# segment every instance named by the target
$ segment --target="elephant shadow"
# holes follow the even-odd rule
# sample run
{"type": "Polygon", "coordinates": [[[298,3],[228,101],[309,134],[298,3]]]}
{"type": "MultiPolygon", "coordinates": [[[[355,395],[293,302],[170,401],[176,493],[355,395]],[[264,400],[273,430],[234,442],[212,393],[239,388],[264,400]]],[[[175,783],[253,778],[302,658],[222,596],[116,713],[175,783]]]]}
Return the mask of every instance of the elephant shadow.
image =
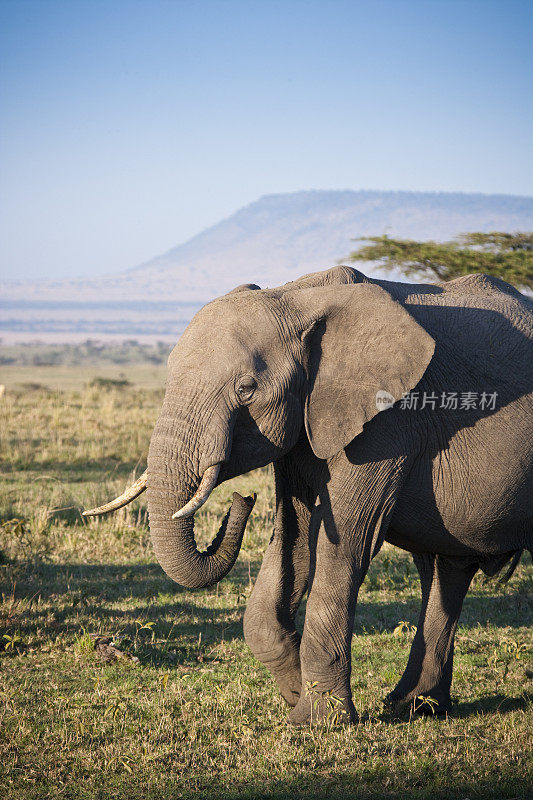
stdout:
{"type": "Polygon", "coordinates": [[[83,631],[134,641],[142,661],[154,666],[165,665],[170,669],[209,659],[207,651],[219,642],[243,641],[242,618],[251,575],[256,576],[260,562],[241,562],[234,567],[232,576],[210,590],[191,592],[172,582],[156,563],[138,564],[54,564],[46,563],[18,564],[10,586],[7,582],[0,585],[8,610],[5,621],[0,619],[0,628],[9,633],[15,630],[32,649],[47,646],[50,641],[61,640],[67,648],[83,631]],[[205,599],[214,594],[228,597],[231,601],[223,605],[205,599]]]}
{"type": "MultiPolygon", "coordinates": [[[[26,564],[26,571],[18,576],[13,592],[13,608],[20,600],[21,610],[8,625],[2,625],[9,633],[12,626],[35,649],[57,639],[69,646],[83,630],[133,640],[142,663],[169,669],[191,669],[214,659],[211,653],[220,642],[232,642],[244,645],[242,623],[247,597],[260,567],[260,558],[248,561],[240,559],[230,575],[216,587],[196,592],[184,589],[171,581],[156,563],[132,564],[26,564]],[[229,602],[216,602],[217,593],[229,602]],[[140,631],[140,623],[148,626],[140,631]]],[[[466,596],[458,637],[472,629],[492,625],[520,628],[533,622],[533,604],[526,594],[508,584],[504,594],[495,582],[494,587],[498,593],[466,596]]],[[[390,634],[401,619],[416,625],[420,602],[414,594],[400,596],[397,600],[379,600],[371,591],[362,593],[358,607],[354,632],[359,638],[369,634],[390,634]]],[[[512,698],[495,695],[493,699],[484,698],[474,703],[459,703],[457,713],[464,716],[494,709],[513,710],[512,698]]],[[[298,612],[297,626],[302,629],[305,612],[305,601],[298,612]]],[[[10,588],[2,587],[6,597],[10,588]]],[[[521,708],[522,699],[515,700],[521,708]]]]}
{"type": "MultiPolygon", "coordinates": [[[[520,592],[513,593],[486,595],[467,595],[459,622],[458,633],[492,625],[503,627],[519,628],[533,624],[533,601],[527,594],[520,592]]],[[[394,601],[377,602],[373,600],[367,600],[363,595],[358,603],[354,633],[360,635],[372,632],[392,631],[402,619],[413,625],[417,624],[420,605],[420,599],[416,597],[394,601]]]]}
{"type": "Polygon", "coordinates": [[[517,711],[525,711],[530,707],[533,700],[533,694],[524,691],[519,697],[510,696],[499,693],[485,696],[475,701],[463,702],[456,702],[453,709],[453,718],[467,718],[476,714],[505,714],[517,711]]]}

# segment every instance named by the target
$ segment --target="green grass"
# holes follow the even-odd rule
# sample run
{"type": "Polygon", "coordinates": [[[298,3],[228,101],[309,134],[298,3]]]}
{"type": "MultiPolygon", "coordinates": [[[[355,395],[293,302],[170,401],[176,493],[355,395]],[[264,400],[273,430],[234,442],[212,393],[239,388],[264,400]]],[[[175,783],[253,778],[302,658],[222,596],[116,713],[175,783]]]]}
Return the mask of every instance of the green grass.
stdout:
{"type": "Polygon", "coordinates": [[[457,637],[453,694],[457,702],[448,720],[384,713],[381,699],[394,686],[405,666],[418,614],[419,584],[409,555],[387,545],[375,560],[361,592],[353,645],[353,691],[360,722],[349,729],[325,725],[294,730],[284,724],[288,711],[266,669],[253,658],[242,638],[242,615],[273,525],[272,470],[264,469],[223,485],[197,516],[200,542],[205,544],[213,534],[235,488],[244,493],[259,492],[240,556],[230,576],[213,589],[192,593],[170,582],[156,563],[150,546],[144,497],[110,517],[86,520],[78,512],[118,494],[144,467],[150,433],[161,403],[162,389],[141,389],[133,368],[124,371],[136,388],[68,391],[8,391],[0,400],[0,449],[4,479],[0,493],[0,649],[0,796],[9,800],[55,798],[241,798],[254,797],[341,798],[531,798],[531,670],[532,566],[525,558],[506,587],[478,576],[466,601],[457,637]],[[119,648],[140,660],[103,664],[93,646],[97,634],[111,636],[119,648]],[[402,620],[408,623],[400,635],[393,633],[402,620]]]}

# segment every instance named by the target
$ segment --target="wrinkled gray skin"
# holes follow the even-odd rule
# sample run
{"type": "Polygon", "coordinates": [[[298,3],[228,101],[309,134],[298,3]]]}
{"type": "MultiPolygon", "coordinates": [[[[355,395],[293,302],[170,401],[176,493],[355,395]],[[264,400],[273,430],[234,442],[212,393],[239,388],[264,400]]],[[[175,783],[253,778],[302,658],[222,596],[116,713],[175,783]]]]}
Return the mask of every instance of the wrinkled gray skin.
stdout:
{"type": "MultiPolygon", "coordinates": [[[[268,291],[247,285],[207,305],[195,317],[170,355],[167,391],[149,450],[147,488],[151,532],[157,556],[166,574],[182,585],[195,588],[210,585],[228,573],[237,556],[246,520],[229,525],[206,554],[196,550],[192,519],[171,520],[172,514],[192,497],[207,467],[223,464],[218,483],[273,462],[276,487],[276,525],[244,617],[244,635],[255,656],[269,668],[292,709],[288,720],[297,724],[311,719],[307,682],[314,682],[316,693],[331,691],[343,698],[346,721],[355,717],[350,688],[350,644],[358,591],[372,558],[386,540],[412,553],[422,581],[422,609],[407,668],[388,700],[404,702],[422,693],[438,700],[440,712],[449,709],[454,635],[465,594],[478,567],[492,575],[521,550],[533,547],[533,310],[532,303],[505,282],[479,275],[464,277],[441,286],[404,284],[369,279],[354,269],[338,267],[268,291]],[[497,392],[496,409],[448,410],[439,408],[442,392],[497,392]],[[398,399],[413,390],[435,394],[437,407],[404,411],[399,402],[378,414],[375,392],[383,389],[398,399]],[[303,635],[295,631],[295,614],[305,592],[309,591],[303,635]]],[[[319,703],[312,718],[325,712],[319,703]]]]}

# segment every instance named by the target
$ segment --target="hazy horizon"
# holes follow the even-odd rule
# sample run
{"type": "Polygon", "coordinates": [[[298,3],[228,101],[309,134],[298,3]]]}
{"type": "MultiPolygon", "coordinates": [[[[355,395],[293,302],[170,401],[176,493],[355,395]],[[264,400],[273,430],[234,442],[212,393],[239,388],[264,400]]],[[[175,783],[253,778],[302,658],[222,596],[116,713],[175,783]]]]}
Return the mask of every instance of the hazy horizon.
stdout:
{"type": "MultiPolygon", "coordinates": [[[[448,240],[466,231],[533,230],[533,198],[505,195],[399,192],[314,191],[263,196],[195,237],[140,266],[101,278],[93,276],[77,280],[41,282],[0,282],[0,335],[13,341],[28,340],[45,333],[48,340],[79,340],[81,336],[132,337],[177,337],[199,306],[243,283],[255,283],[265,287],[278,286],[310,272],[327,268],[347,259],[357,246],[356,237],[384,234],[409,239],[448,240]]],[[[355,265],[370,276],[407,281],[400,271],[384,274],[372,262],[355,265]]]]}
{"type": "MultiPolygon", "coordinates": [[[[6,284],[44,282],[61,283],[66,280],[81,281],[96,278],[119,277],[125,273],[164,259],[176,252],[194,244],[221,227],[265,202],[272,201],[289,202],[299,197],[319,196],[326,197],[352,195],[357,196],[393,197],[399,195],[408,197],[463,198],[468,199],[478,197],[482,199],[493,200],[501,199],[510,201],[517,200],[533,200],[533,195],[523,195],[453,192],[425,192],[414,190],[391,190],[383,191],[371,189],[348,189],[332,190],[312,189],[286,193],[273,192],[266,194],[236,210],[231,214],[217,221],[213,224],[199,231],[186,240],[178,242],[173,246],[161,252],[154,253],[152,257],[143,262],[128,267],[107,272],[101,275],[97,272],[81,275],[70,275],[62,277],[39,277],[35,279],[20,277],[7,277],[2,281],[6,284]]],[[[80,299],[79,304],[85,306],[95,303],[99,306],[105,305],[105,301],[84,300],[80,299]]],[[[30,299],[15,302],[31,306],[34,302],[41,306],[43,302],[30,299]]],[[[420,235],[420,239],[432,238],[434,232],[430,230],[428,236],[420,235]]],[[[195,304],[195,301],[182,301],[182,305],[195,304]]],[[[47,299],[44,304],[48,306],[53,302],[47,299]]],[[[3,300],[0,296],[0,307],[3,300]]],[[[379,233],[386,232],[385,228],[379,233]]]]}

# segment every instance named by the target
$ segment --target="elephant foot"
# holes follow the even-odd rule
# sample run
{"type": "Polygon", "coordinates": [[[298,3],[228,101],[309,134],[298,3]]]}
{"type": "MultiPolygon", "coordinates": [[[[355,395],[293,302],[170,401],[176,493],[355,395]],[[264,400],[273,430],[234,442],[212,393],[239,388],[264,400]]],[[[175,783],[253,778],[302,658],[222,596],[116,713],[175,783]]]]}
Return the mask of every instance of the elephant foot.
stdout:
{"type": "Polygon", "coordinates": [[[256,657],[270,672],[276,681],[282,696],[291,707],[296,706],[300,698],[302,681],[299,651],[299,637],[296,632],[288,633],[277,628],[270,628],[258,624],[249,607],[245,615],[245,624],[244,629],[246,642],[256,657]]]}
{"type": "Polygon", "coordinates": [[[282,696],[288,704],[289,706],[294,707],[297,705],[300,699],[301,691],[301,673],[299,669],[280,675],[274,675],[282,696]]]}
{"type": "Polygon", "coordinates": [[[286,700],[289,705],[293,707],[297,705],[300,699],[300,687],[297,689],[289,684],[285,684],[278,681],[279,689],[284,700],[286,700]]]}
{"type": "Polygon", "coordinates": [[[291,706],[296,706],[300,698],[302,683],[302,674],[299,667],[292,669],[286,670],[282,673],[271,670],[283,698],[291,706]]]}
{"type": "Polygon", "coordinates": [[[299,699],[297,704],[290,713],[287,719],[288,724],[298,726],[311,724],[326,723],[334,725],[347,725],[356,723],[357,714],[351,697],[340,697],[330,692],[316,692],[311,696],[307,694],[299,699]]]}
{"type": "Polygon", "coordinates": [[[447,714],[451,711],[452,705],[450,694],[443,691],[437,688],[430,690],[419,688],[421,689],[415,689],[405,694],[400,692],[395,689],[384,698],[384,705],[398,714],[409,707],[417,714],[431,716],[443,716],[447,714]]]}

